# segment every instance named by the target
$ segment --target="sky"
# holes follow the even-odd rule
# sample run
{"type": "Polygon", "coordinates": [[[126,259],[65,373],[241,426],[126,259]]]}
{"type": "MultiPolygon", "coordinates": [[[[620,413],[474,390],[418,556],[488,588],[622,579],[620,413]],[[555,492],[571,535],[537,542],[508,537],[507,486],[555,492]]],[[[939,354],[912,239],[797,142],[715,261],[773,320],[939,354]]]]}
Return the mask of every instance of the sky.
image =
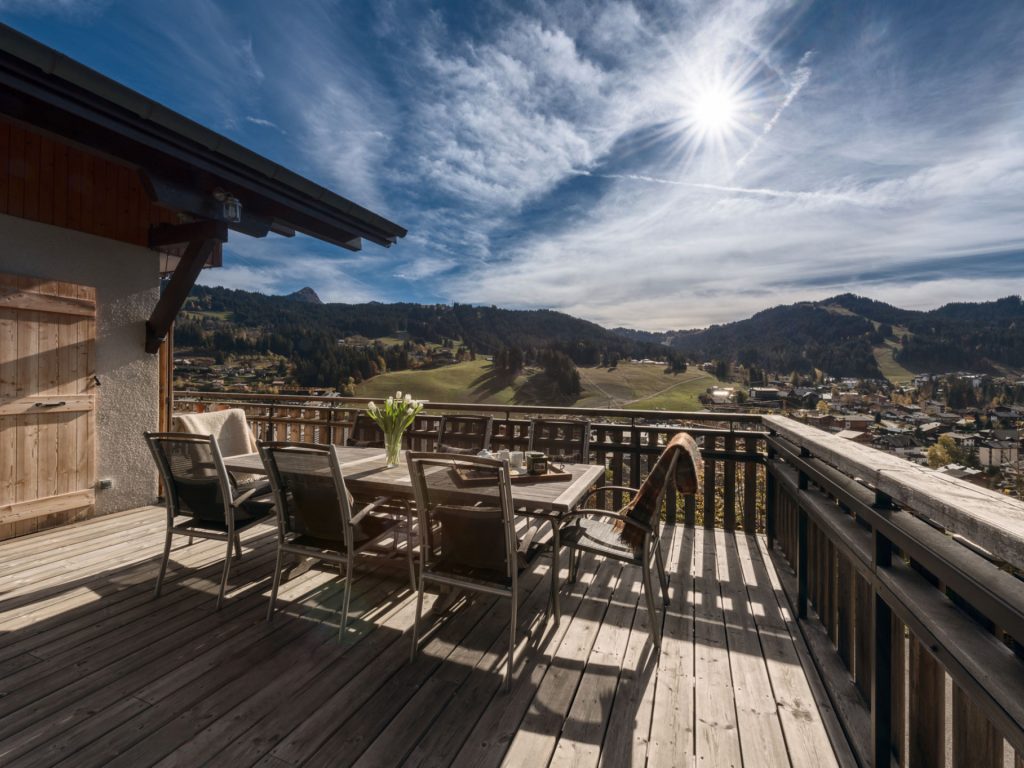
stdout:
{"type": "Polygon", "coordinates": [[[409,301],[558,309],[602,324],[656,330],[700,327],[742,318],[767,307],[850,291],[913,309],[1024,293],[1024,2],[949,1],[603,0],[431,3],[398,0],[301,2],[185,0],[0,0],[1,21],[408,228],[409,235],[387,251],[369,242],[356,254],[302,236],[256,240],[232,233],[222,269],[205,271],[200,282],[277,294],[311,285],[325,301],[409,301]]]}

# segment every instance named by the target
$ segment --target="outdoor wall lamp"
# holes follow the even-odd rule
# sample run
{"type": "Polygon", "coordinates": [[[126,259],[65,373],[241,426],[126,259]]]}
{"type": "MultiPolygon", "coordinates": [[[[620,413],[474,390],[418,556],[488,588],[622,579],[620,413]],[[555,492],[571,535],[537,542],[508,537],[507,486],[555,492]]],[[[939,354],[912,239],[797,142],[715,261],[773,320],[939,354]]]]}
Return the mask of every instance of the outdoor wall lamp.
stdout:
{"type": "Polygon", "coordinates": [[[242,204],[237,198],[221,189],[217,188],[212,195],[222,204],[222,218],[226,221],[236,223],[241,222],[242,208],[242,204]]]}

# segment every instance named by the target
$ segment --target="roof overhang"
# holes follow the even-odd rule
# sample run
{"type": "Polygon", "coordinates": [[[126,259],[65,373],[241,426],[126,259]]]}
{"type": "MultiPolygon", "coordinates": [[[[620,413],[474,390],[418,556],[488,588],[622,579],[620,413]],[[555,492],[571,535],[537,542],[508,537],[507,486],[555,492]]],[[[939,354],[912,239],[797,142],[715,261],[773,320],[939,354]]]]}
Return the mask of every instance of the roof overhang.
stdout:
{"type": "Polygon", "coordinates": [[[14,30],[0,24],[0,114],[137,169],[154,203],[196,219],[223,220],[229,229],[260,238],[272,232],[286,236],[299,232],[350,250],[359,250],[362,238],[386,247],[406,235],[406,229],[267,159],[14,30]],[[226,193],[241,202],[240,221],[225,220],[218,196],[226,193]]]}

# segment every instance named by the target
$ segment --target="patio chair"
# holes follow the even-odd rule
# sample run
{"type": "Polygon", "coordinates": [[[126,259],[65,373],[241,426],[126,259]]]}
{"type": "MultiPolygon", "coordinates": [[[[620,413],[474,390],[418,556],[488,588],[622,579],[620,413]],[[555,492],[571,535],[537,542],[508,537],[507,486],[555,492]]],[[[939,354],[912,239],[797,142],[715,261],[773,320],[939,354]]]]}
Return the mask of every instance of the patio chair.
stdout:
{"type": "MultiPolygon", "coordinates": [[[[278,548],[267,620],[271,622],[281,580],[284,556],[288,553],[336,564],[344,581],[344,589],[339,628],[339,640],[347,625],[356,556],[382,552],[375,546],[387,536],[397,538],[398,529],[405,522],[396,518],[392,510],[383,511],[391,498],[381,497],[353,512],[353,499],[346,487],[336,446],[273,442],[258,445],[273,490],[278,527],[278,548]]],[[[416,588],[411,546],[407,542],[406,553],[412,589],[416,588]]]]}
{"type": "MultiPolygon", "coordinates": [[[[183,412],[172,415],[171,432],[199,435],[213,435],[216,441],[222,456],[256,453],[256,440],[243,409],[223,407],[217,410],[201,412],[183,412]]],[[[237,483],[249,483],[262,479],[259,475],[229,472],[237,483]]],[[[265,491],[269,494],[269,486],[265,491]]]]}
{"type": "Polygon", "coordinates": [[[649,630],[655,648],[661,648],[651,575],[652,561],[656,564],[664,605],[669,605],[668,584],[660,543],[661,506],[667,491],[693,493],[697,487],[697,478],[702,466],[696,443],[686,433],[679,433],[669,442],[639,489],[622,486],[605,486],[594,489],[581,500],[579,508],[562,518],[560,529],[560,543],[570,549],[569,576],[571,583],[577,580],[581,552],[586,552],[642,568],[643,590],[650,616],[649,630]],[[610,490],[629,492],[633,497],[621,510],[613,511],[584,507],[585,502],[599,492],[610,490]]]}
{"type": "Polygon", "coordinates": [[[490,449],[492,431],[493,427],[493,418],[489,416],[457,415],[442,415],[440,422],[436,447],[436,452],[470,455],[474,455],[485,449],[490,449]]]}
{"type": "Polygon", "coordinates": [[[361,412],[356,414],[346,445],[351,446],[379,448],[385,448],[385,441],[383,431],[369,416],[361,412]]]}
{"type": "MultiPolygon", "coordinates": [[[[407,457],[416,503],[420,532],[420,567],[416,611],[413,629],[411,660],[417,655],[424,591],[427,582],[507,598],[511,606],[508,656],[504,689],[510,688],[517,629],[519,597],[519,574],[533,565],[543,547],[529,538],[519,541],[516,535],[510,482],[506,463],[497,460],[466,456],[453,457],[430,453],[410,452],[407,457]],[[471,505],[445,502],[442,489],[445,483],[436,483],[437,475],[456,468],[494,473],[493,487],[498,493],[494,503],[471,505]]],[[[557,559],[552,572],[552,580],[557,576],[557,559]]],[[[553,592],[552,599],[557,601],[557,593],[553,592]]]]}
{"type": "Polygon", "coordinates": [[[590,421],[559,420],[553,419],[532,419],[530,427],[530,433],[528,450],[545,452],[552,460],[562,463],[589,463],[590,421]]]}
{"type": "Polygon", "coordinates": [[[268,518],[272,510],[265,481],[239,485],[227,472],[216,438],[212,435],[194,435],[179,433],[146,433],[145,436],[163,481],[167,513],[166,543],[154,597],[160,595],[174,535],[186,535],[191,545],[193,537],[227,541],[227,550],[217,600],[217,610],[221,607],[229,575],[233,545],[238,559],[242,556],[240,532],[268,518]]]}

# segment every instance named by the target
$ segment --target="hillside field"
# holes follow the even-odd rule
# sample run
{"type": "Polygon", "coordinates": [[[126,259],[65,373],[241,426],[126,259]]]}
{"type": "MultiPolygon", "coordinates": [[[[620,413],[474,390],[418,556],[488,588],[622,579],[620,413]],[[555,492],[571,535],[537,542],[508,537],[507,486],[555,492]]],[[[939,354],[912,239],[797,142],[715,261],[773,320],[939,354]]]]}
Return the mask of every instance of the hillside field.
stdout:
{"type": "Polygon", "coordinates": [[[888,340],[884,345],[874,347],[873,352],[881,373],[890,383],[896,386],[907,384],[913,380],[915,374],[904,367],[894,359],[894,352],[899,348],[899,344],[893,340],[888,340]]]}
{"type": "Polygon", "coordinates": [[[694,368],[680,374],[665,373],[661,365],[621,363],[615,368],[579,368],[583,392],[579,398],[569,399],[552,392],[544,384],[543,379],[530,370],[513,378],[494,375],[490,361],[478,360],[426,370],[422,369],[382,374],[356,387],[358,396],[382,398],[398,390],[410,393],[416,398],[439,402],[461,402],[526,405],[545,405],[691,411],[703,409],[697,397],[709,387],[723,384],[710,374],[694,368]]]}

